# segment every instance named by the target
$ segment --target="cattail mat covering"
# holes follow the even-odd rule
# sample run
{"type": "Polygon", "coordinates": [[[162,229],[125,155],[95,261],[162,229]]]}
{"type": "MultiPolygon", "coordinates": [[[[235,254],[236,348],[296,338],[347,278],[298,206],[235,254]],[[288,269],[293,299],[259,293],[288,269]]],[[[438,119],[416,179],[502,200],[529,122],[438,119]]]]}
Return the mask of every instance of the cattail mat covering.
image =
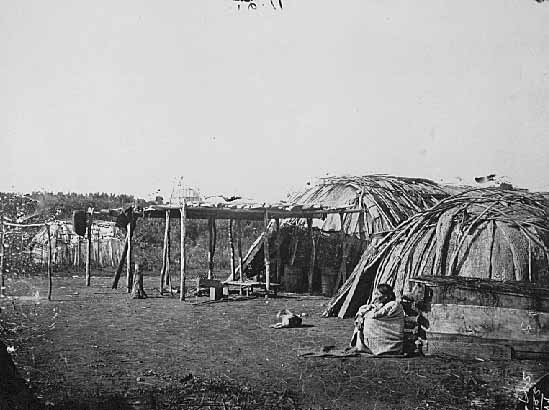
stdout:
{"type": "MultiPolygon", "coordinates": [[[[114,222],[97,220],[92,223],[91,230],[92,247],[91,260],[95,265],[103,267],[110,266],[116,266],[119,262],[124,244],[123,242],[124,238],[120,229],[115,226],[114,222]]],[[[76,233],[73,227],[73,223],[68,221],[54,221],[50,223],[50,231],[52,242],[53,259],[54,263],[62,265],[67,265],[84,263],[86,256],[86,241],[76,233]]],[[[44,251],[48,247],[47,228],[43,226],[30,241],[30,247],[35,264],[42,262],[44,251]]]]}
{"type": "Polygon", "coordinates": [[[362,304],[366,303],[374,286],[381,283],[387,283],[393,286],[396,294],[401,295],[410,289],[410,278],[421,276],[441,276],[485,279],[500,282],[507,281],[533,283],[543,286],[549,285],[549,213],[543,197],[534,193],[496,188],[472,189],[443,200],[431,208],[415,215],[400,225],[375,246],[367,249],[351,275],[330,302],[323,315],[345,317],[352,316],[362,304]]]}
{"type": "MultiPolygon", "coordinates": [[[[445,190],[433,181],[427,179],[392,176],[388,175],[367,175],[365,176],[344,176],[320,178],[318,183],[291,197],[290,202],[297,204],[314,204],[333,207],[347,207],[351,209],[363,209],[364,213],[350,213],[345,216],[343,227],[347,234],[358,236],[360,228],[359,219],[363,214],[363,229],[368,235],[394,229],[397,225],[411,216],[436,204],[439,200],[448,196],[445,190]]],[[[321,229],[325,231],[340,231],[340,224],[338,215],[329,215],[322,223],[321,229]]]]}

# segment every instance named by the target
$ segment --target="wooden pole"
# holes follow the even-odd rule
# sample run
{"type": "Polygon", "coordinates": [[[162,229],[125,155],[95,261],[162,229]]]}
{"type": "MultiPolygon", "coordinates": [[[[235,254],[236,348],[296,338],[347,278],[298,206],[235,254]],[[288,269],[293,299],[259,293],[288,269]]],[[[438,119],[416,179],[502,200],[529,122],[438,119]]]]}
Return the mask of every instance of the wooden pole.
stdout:
{"type": "MultiPolygon", "coordinates": [[[[9,232],[9,239],[6,240],[8,247],[7,246],[8,254],[6,260],[7,261],[9,262],[10,266],[13,265],[13,259],[12,254],[13,252],[12,247],[13,241],[12,232],[9,232]]],[[[8,237],[8,235],[5,236],[8,237]]]]}
{"type": "Polygon", "coordinates": [[[213,232],[212,223],[213,225],[213,220],[210,216],[210,218],[208,218],[208,241],[209,239],[208,248],[208,272],[207,277],[208,279],[212,279],[213,256],[212,254],[213,232]]]}
{"type": "Polygon", "coordinates": [[[264,222],[265,233],[264,236],[264,251],[265,273],[265,277],[267,296],[270,289],[270,258],[269,245],[268,230],[269,218],[268,211],[265,211],[264,222]]]}
{"type": "Polygon", "coordinates": [[[364,189],[362,189],[360,193],[359,202],[358,204],[360,211],[358,215],[358,222],[359,236],[362,242],[366,239],[365,228],[365,214],[363,198],[364,194],[364,189]]]}
{"type": "Polygon", "coordinates": [[[214,259],[216,243],[216,221],[214,217],[210,217],[208,220],[209,242],[208,259],[208,279],[213,279],[214,259]]]}
{"type": "MultiPolygon", "coordinates": [[[[57,256],[56,247],[57,243],[56,239],[55,241],[51,241],[53,242],[51,247],[52,251],[52,258],[51,262],[54,267],[56,264],[57,256]]],[[[57,226],[57,229],[55,230],[56,236],[59,229],[59,226],[57,226]]],[[[50,235],[51,233],[51,228],[50,230],[50,235]]]]}
{"type": "MultiPolygon", "coordinates": [[[[76,267],[76,244],[72,242],[72,240],[68,243],[70,243],[72,251],[72,255],[70,252],[71,252],[69,249],[69,256],[70,258],[69,263],[72,263],[72,266],[76,267]]],[[[76,240],[78,240],[78,235],[76,235],[76,240]]]]}
{"type": "Polygon", "coordinates": [[[27,262],[29,265],[33,263],[34,259],[33,257],[33,253],[31,249],[29,247],[29,250],[28,255],[27,262]]]}
{"type": "Polygon", "coordinates": [[[217,242],[217,222],[216,218],[213,219],[212,228],[213,235],[212,252],[211,250],[212,258],[211,265],[212,277],[213,279],[214,263],[214,258],[216,250],[217,242]]]}
{"type": "Polygon", "coordinates": [[[312,219],[307,217],[307,222],[308,232],[311,244],[310,253],[309,269],[308,276],[308,290],[311,295],[313,291],[313,280],[315,264],[316,252],[316,246],[313,229],[312,228],[312,219]]]}
{"type": "Polygon", "coordinates": [[[130,216],[129,221],[127,224],[127,243],[128,245],[126,257],[126,274],[127,292],[130,293],[132,289],[132,282],[133,278],[132,271],[132,248],[131,244],[132,234],[132,225],[133,213],[131,210],[129,213],[130,216]]]}
{"type": "Polygon", "coordinates": [[[185,227],[186,220],[186,205],[184,201],[180,211],[181,224],[180,237],[180,249],[181,253],[180,260],[180,301],[185,301],[185,284],[186,262],[186,250],[185,246],[186,226],[185,227]]]}
{"type": "Polygon", "coordinates": [[[110,255],[110,263],[113,268],[115,265],[114,252],[115,254],[114,248],[113,241],[114,243],[114,238],[111,237],[109,241],[110,255]]]}
{"type": "Polygon", "coordinates": [[[276,271],[275,282],[281,283],[280,282],[280,281],[282,277],[282,269],[283,269],[281,253],[281,239],[280,222],[279,218],[275,218],[276,232],[276,271]]]}
{"type": "Polygon", "coordinates": [[[163,295],[164,283],[166,276],[167,258],[168,246],[170,222],[170,210],[166,211],[165,224],[165,229],[163,246],[162,261],[162,265],[160,275],[160,294],[163,295]]]}
{"type": "Polygon", "coordinates": [[[77,245],[76,253],[75,258],[75,265],[78,271],[80,266],[81,242],[80,236],[78,236],[77,239],[78,240],[77,245]]]}
{"type": "MultiPolygon", "coordinates": [[[[237,236],[237,242],[238,260],[240,272],[239,278],[241,283],[245,282],[244,281],[243,263],[242,250],[242,242],[243,232],[242,227],[241,220],[237,220],[238,235],[237,236]]],[[[240,294],[241,296],[243,292],[243,288],[241,285],[240,287],[240,294]]]]}
{"type": "Polygon", "coordinates": [[[132,287],[131,298],[136,299],[141,299],[148,298],[144,290],[143,281],[143,274],[141,265],[138,263],[136,263],[135,266],[133,278],[133,283],[132,287]]]}
{"type": "Polygon", "coordinates": [[[97,259],[96,257],[97,261],[96,265],[100,270],[102,266],[101,261],[100,236],[100,231],[99,226],[96,227],[98,228],[97,235],[97,253],[96,251],[97,259]]]}
{"type": "MultiPolygon", "coordinates": [[[[75,267],[77,266],[77,247],[76,242],[74,245],[73,243],[73,248],[72,262],[72,266],[75,267]]],[[[76,235],[76,239],[78,240],[78,235],[76,235]]]]}
{"type": "Polygon", "coordinates": [[[64,248],[65,249],[64,256],[63,264],[69,265],[69,267],[72,263],[72,258],[71,251],[69,247],[69,245],[71,242],[71,237],[70,233],[66,235],[68,239],[67,239],[64,244],[65,245],[64,248]]]}
{"type": "Polygon", "coordinates": [[[48,248],[48,258],[47,262],[48,284],[48,300],[51,300],[52,288],[52,283],[51,266],[52,252],[51,241],[51,237],[50,226],[48,223],[47,226],[48,248]]]}
{"type": "Polygon", "coordinates": [[[159,291],[160,295],[163,295],[165,276],[164,278],[165,262],[165,258],[166,246],[165,239],[164,237],[162,252],[162,265],[160,270],[159,283],[159,291]]]}
{"type": "Polygon", "coordinates": [[[19,252],[20,258],[22,258],[24,248],[23,241],[23,230],[21,229],[19,236],[20,241],[19,252]]]}
{"type": "Polygon", "coordinates": [[[5,297],[5,287],[4,266],[4,249],[5,251],[4,243],[5,229],[4,225],[3,212],[3,208],[0,214],[0,245],[1,249],[0,250],[0,297],[5,297]]]}
{"type": "Polygon", "coordinates": [[[117,269],[114,276],[112,285],[112,289],[116,289],[123,269],[128,249],[128,236],[126,236],[126,237],[123,250],[119,260],[117,269]]]}
{"type": "Polygon", "coordinates": [[[172,289],[170,273],[170,265],[171,243],[171,227],[169,223],[168,225],[168,232],[167,241],[166,258],[165,279],[165,285],[169,286],[170,292],[171,293],[172,293],[172,289]]]}
{"type": "Polygon", "coordinates": [[[335,286],[336,289],[339,288],[340,284],[344,283],[347,274],[346,269],[347,255],[347,251],[346,236],[344,228],[344,221],[345,215],[344,211],[339,213],[340,221],[340,230],[341,252],[341,259],[340,266],[337,279],[335,286]]]}
{"type": "Polygon", "coordinates": [[[90,286],[91,276],[90,271],[91,265],[92,243],[91,229],[93,214],[93,212],[89,212],[88,214],[87,229],[87,248],[86,271],[86,286],[90,286]]]}
{"type": "Polygon", "coordinates": [[[235,280],[235,251],[234,247],[233,228],[233,219],[229,219],[229,228],[228,232],[229,236],[230,252],[230,264],[232,279],[235,280]]]}

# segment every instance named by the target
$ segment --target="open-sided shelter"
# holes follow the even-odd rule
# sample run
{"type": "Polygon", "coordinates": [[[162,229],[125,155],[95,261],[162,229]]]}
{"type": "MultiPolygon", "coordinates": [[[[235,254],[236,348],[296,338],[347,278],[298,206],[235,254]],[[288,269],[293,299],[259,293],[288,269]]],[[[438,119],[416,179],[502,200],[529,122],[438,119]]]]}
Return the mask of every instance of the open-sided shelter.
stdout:
{"type": "MultiPolygon", "coordinates": [[[[283,273],[280,279],[287,290],[296,291],[319,289],[329,294],[347,278],[347,272],[352,271],[364,248],[395,228],[398,224],[415,214],[430,207],[443,198],[448,196],[447,192],[432,181],[425,179],[400,177],[385,175],[368,175],[364,176],[321,177],[316,184],[307,186],[304,190],[291,196],[288,203],[304,208],[318,206],[332,208],[340,208],[341,212],[328,214],[322,219],[293,219],[284,221],[281,228],[283,273]]],[[[259,238],[248,251],[243,264],[246,275],[253,276],[261,273],[264,268],[262,263],[264,238],[259,238]]],[[[267,232],[269,236],[276,229],[272,225],[267,232]]]]}
{"type": "MultiPolygon", "coordinates": [[[[216,245],[216,221],[220,219],[229,220],[229,240],[231,247],[231,271],[234,278],[234,260],[233,221],[237,223],[236,238],[240,246],[242,235],[240,220],[264,221],[264,228],[278,223],[281,219],[298,218],[324,218],[327,214],[339,212],[343,209],[333,208],[304,206],[298,206],[282,202],[269,204],[231,198],[220,202],[187,202],[183,200],[181,204],[152,205],[144,209],[131,207],[125,210],[95,211],[96,214],[108,214],[116,217],[118,226],[126,226],[126,240],[121,260],[114,277],[112,287],[116,289],[122,272],[124,260],[126,259],[126,279],[128,290],[132,287],[132,236],[137,227],[137,221],[140,216],[152,218],[165,218],[166,222],[162,257],[163,263],[160,274],[160,293],[170,280],[166,275],[169,271],[170,220],[174,218],[180,218],[180,271],[181,275],[180,286],[180,297],[183,301],[185,296],[186,260],[186,220],[191,219],[208,219],[209,234],[208,271],[207,280],[213,279],[213,262],[216,245]]],[[[266,266],[263,284],[256,281],[252,284],[264,287],[268,293],[279,284],[272,282],[270,266],[272,260],[267,256],[264,261],[266,266]]],[[[245,282],[245,278],[241,277],[236,286],[254,286],[245,282]]],[[[277,261],[280,256],[280,246],[276,246],[274,254],[277,261]]],[[[268,250],[269,246],[267,240],[264,245],[268,250]]],[[[225,281],[225,284],[230,284],[236,281],[225,281]]],[[[238,257],[240,267],[242,258],[238,257]]],[[[272,255],[268,251],[266,255],[272,255]]]]}

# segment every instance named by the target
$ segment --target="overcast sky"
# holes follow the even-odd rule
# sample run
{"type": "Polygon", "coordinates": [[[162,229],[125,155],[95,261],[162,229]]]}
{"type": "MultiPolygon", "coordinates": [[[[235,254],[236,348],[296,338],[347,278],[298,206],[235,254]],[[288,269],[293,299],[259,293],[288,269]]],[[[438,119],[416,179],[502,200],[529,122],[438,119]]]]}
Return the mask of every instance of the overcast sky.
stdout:
{"type": "Polygon", "coordinates": [[[144,196],[157,189],[168,190],[178,175],[207,194],[236,193],[259,199],[276,200],[314,177],[322,175],[384,173],[470,182],[473,176],[495,173],[522,187],[549,190],[549,4],[531,0],[438,1],[370,0],[284,0],[284,10],[274,10],[268,0],[255,11],[239,10],[234,0],[156,1],[0,0],[0,128],[1,156],[0,189],[24,192],[39,189],[80,192],[123,192],[144,196]]]}

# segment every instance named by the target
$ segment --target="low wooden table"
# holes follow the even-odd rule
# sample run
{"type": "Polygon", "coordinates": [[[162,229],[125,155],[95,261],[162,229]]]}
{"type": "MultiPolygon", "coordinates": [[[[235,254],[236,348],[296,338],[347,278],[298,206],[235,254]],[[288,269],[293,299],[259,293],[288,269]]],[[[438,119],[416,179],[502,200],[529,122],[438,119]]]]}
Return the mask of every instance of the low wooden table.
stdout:
{"type": "MultiPolygon", "coordinates": [[[[243,281],[245,282],[237,281],[226,281],[222,282],[224,286],[233,286],[238,287],[246,291],[247,296],[253,292],[254,287],[257,288],[263,289],[267,291],[265,282],[251,281],[243,281]]],[[[277,291],[280,284],[276,283],[270,283],[269,286],[270,287],[269,292],[273,292],[273,295],[277,296],[277,291]]]]}

